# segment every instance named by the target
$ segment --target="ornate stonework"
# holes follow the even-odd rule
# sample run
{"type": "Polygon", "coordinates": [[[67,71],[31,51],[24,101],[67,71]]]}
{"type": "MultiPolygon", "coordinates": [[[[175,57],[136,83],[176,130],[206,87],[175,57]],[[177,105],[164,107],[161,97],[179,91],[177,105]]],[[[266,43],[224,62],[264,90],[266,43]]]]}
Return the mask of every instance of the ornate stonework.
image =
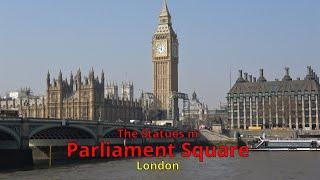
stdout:
{"type": "Polygon", "coordinates": [[[235,84],[230,90],[228,94],[228,104],[229,114],[228,112],[229,126],[232,129],[244,129],[257,128],[268,129],[277,128],[302,129],[306,130],[319,129],[319,108],[320,104],[319,95],[320,89],[319,78],[310,66],[308,66],[308,71],[306,76],[303,80],[299,78],[295,81],[290,77],[289,68],[285,68],[285,74],[282,80],[269,81],[265,78],[263,69],[260,69],[260,75],[258,79],[246,73],[242,74],[242,70],[239,71],[239,76],[235,84]]]}
{"type": "Polygon", "coordinates": [[[132,82],[130,85],[132,92],[126,99],[113,96],[109,96],[105,97],[105,83],[104,72],[101,73],[100,79],[94,75],[94,71],[90,70],[89,75],[82,78],[81,72],[79,69],[74,78],[71,72],[69,83],[67,79],[63,79],[61,71],[59,74],[58,79],[51,80],[49,71],[47,75],[47,86],[46,95],[41,97],[30,95],[17,98],[0,100],[0,109],[18,110],[23,117],[36,118],[72,119],[77,120],[98,120],[110,122],[120,121],[123,122],[129,122],[129,120],[134,119],[143,120],[142,108],[139,102],[133,100],[133,87],[132,82]]]}
{"type": "MultiPolygon", "coordinates": [[[[171,18],[167,5],[166,1],[165,1],[159,17],[159,23],[156,31],[153,36],[152,45],[153,71],[153,91],[158,109],[165,112],[170,109],[169,104],[169,99],[173,91],[174,92],[178,92],[178,59],[179,61],[178,48],[179,44],[178,41],[177,36],[172,27],[171,18]]],[[[175,101],[174,105],[177,109],[179,103],[175,101]]]]}

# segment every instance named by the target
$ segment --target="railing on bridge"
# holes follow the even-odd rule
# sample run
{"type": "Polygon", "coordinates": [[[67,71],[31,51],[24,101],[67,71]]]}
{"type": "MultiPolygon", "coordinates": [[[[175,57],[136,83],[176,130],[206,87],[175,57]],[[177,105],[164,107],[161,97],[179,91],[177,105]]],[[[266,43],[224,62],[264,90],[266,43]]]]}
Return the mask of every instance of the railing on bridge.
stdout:
{"type": "MultiPolygon", "coordinates": [[[[16,142],[16,146],[9,145],[6,141],[10,139],[0,139],[0,143],[8,145],[7,147],[14,148],[27,148],[31,146],[37,146],[55,144],[60,146],[65,145],[68,141],[72,140],[76,140],[83,144],[87,143],[92,144],[96,143],[102,140],[111,139],[107,137],[106,138],[106,134],[121,128],[140,131],[140,133],[142,129],[149,129],[153,131],[160,130],[164,130],[169,131],[178,130],[178,128],[168,126],[150,125],[142,125],[126,123],[116,123],[101,121],[77,120],[53,119],[29,118],[18,118],[2,117],[0,120],[0,132],[6,136],[4,137],[10,137],[11,142],[16,142]],[[82,138],[85,136],[91,137],[89,138],[82,138]]],[[[113,142],[118,142],[122,141],[121,139],[115,140],[117,138],[113,138],[113,142]]]]}
{"type": "Polygon", "coordinates": [[[43,118],[30,118],[12,117],[0,117],[0,123],[1,125],[1,121],[20,121],[39,122],[46,123],[59,122],[64,123],[64,122],[68,124],[69,123],[89,124],[98,124],[118,126],[122,126],[141,127],[149,127],[171,129],[178,129],[178,128],[170,126],[163,125],[143,124],[137,124],[122,122],[111,122],[105,121],[87,120],[80,120],[82,119],[76,120],[69,119],[43,118]]]}

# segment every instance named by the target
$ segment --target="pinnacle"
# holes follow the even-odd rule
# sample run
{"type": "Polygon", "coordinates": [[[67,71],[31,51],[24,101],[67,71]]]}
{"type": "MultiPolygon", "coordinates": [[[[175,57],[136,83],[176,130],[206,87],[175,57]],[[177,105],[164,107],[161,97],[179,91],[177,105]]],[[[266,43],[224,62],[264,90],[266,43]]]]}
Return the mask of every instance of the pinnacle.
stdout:
{"type": "Polygon", "coordinates": [[[164,0],[163,3],[163,5],[160,16],[170,16],[170,15],[167,4],[167,0],[164,0]]]}

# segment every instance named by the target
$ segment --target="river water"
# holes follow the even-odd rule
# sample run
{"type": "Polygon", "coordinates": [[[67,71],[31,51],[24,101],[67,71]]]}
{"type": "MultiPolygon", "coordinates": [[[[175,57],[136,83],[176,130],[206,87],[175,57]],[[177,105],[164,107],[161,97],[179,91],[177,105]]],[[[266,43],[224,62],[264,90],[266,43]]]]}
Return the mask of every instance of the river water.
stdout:
{"type": "Polygon", "coordinates": [[[166,180],[193,179],[200,180],[205,179],[216,180],[229,180],[233,179],[242,180],[254,179],[261,180],[271,180],[276,179],[283,180],[290,179],[313,180],[320,180],[320,152],[250,152],[249,158],[206,158],[204,163],[199,163],[197,158],[183,158],[179,156],[173,159],[167,158],[163,159],[157,158],[147,158],[105,162],[61,166],[48,169],[38,169],[30,171],[19,171],[0,174],[0,179],[27,179],[31,180],[42,179],[66,179],[71,180],[75,179],[84,180],[90,179],[125,180],[132,179],[145,180],[166,180]],[[179,171],[137,171],[137,160],[141,163],[148,162],[159,162],[162,160],[169,162],[179,162],[179,171]]]}

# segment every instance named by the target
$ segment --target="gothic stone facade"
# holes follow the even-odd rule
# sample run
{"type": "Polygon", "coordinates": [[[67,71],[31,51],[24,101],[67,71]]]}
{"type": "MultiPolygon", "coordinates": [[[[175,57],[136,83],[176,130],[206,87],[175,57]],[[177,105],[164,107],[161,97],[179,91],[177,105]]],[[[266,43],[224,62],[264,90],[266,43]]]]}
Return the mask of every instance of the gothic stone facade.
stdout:
{"type": "MultiPolygon", "coordinates": [[[[159,23],[156,31],[153,36],[152,43],[153,73],[153,93],[155,97],[156,103],[157,108],[162,111],[166,113],[170,108],[169,99],[173,91],[174,92],[178,92],[178,62],[179,58],[178,53],[178,45],[179,47],[177,36],[173,29],[171,21],[171,16],[168,9],[166,1],[164,3],[161,13],[159,17],[159,23]]],[[[178,102],[176,99],[174,103],[175,111],[176,113],[178,106],[178,102]]]]}
{"type": "Polygon", "coordinates": [[[260,76],[257,80],[250,75],[249,78],[247,73],[244,73],[244,78],[240,69],[239,73],[239,77],[234,85],[228,93],[228,107],[229,111],[228,115],[229,125],[231,129],[247,129],[254,126],[264,128],[279,128],[302,129],[319,129],[319,92],[320,88],[319,83],[319,79],[316,74],[309,65],[306,77],[302,80],[292,80],[289,74],[289,69],[288,67],[282,80],[267,81],[263,74],[263,69],[260,69],[260,76]]]}
{"type": "Polygon", "coordinates": [[[121,99],[129,101],[133,101],[134,97],[134,87],[133,82],[122,82],[120,88],[120,97],[119,94],[119,85],[118,87],[117,83],[111,82],[109,84],[108,82],[105,88],[105,97],[107,97],[113,99],[117,99],[121,98],[121,99]]]}
{"type": "Polygon", "coordinates": [[[1,109],[18,109],[23,117],[40,118],[74,119],[79,120],[99,120],[113,122],[120,120],[128,123],[130,119],[137,119],[141,120],[143,118],[141,105],[136,101],[132,100],[123,100],[105,97],[105,89],[104,84],[105,80],[103,71],[101,74],[101,79],[94,76],[94,71],[90,70],[88,77],[84,77],[84,82],[82,79],[81,72],[79,69],[74,78],[71,72],[69,83],[67,79],[63,80],[61,71],[57,80],[55,78],[51,83],[49,71],[47,77],[47,87],[46,96],[42,97],[36,97],[32,96],[16,99],[6,99],[1,101],[1,109]]]}

